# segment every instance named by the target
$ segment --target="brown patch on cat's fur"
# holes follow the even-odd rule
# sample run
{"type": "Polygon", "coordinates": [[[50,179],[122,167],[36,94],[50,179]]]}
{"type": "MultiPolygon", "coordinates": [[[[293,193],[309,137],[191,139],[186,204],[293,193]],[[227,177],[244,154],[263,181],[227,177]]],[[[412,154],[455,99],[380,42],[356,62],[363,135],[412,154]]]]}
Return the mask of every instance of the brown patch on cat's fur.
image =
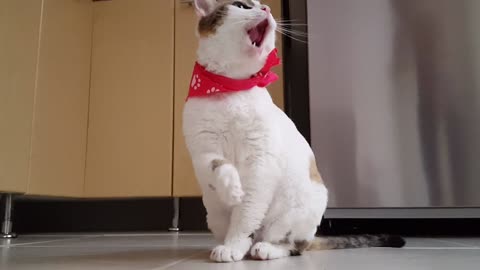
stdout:
{"type": "Polygon", "coordinates": [[[212,184],[208,184],[208,186],[212,191],[216,191],[215,185],[214,187],[212,184]]]}
{"type": "Polygon", "coordinates": [[[282,240],[281,239],[279,243],[282,244],[290,244],[290,237],[292,233],[293,232],[289,231],[282,240]]]}
{"type": "Polygon", "coordinates": [[[215,9],[215,10],[208,15],[204,17],[203,17],[199,20],[198,29],[200,36],[205,37],[215,33],[217,28],[223,24],[223,20],[226,15],[227,9],[227,5],[228,4],[224,3],[220,5],[215,9]]]}
{"type": "Polygon", "coordinates": [[[311,244],[309,241],[303,240],[301,241],[296,241],[294,242],[295,248],[296,249],[301,252],[305,251],[311,244]]]}
{"type": "Polygon", "coordinates": [[[221,166],[227,163],[225,160],[221,159],[216,159],[211,162],[211,167],[212,171],[216,171],[214,170],[221,166]]]}
{"type": "Polygon", "coordinates": [[[294,244],[294,248],[290,250],[290,255],[293,256],[300,256],[304,251],[308,249],[311,244],[311,242],[304,240],[302,241],[295,241],[294,244]]]}
{"type": "Polygon", "coordinates": [[[253,7],[255,6],[255,3],[251,0],[244,0],[243,2],[247,4],[248,6],[253,7]]]}
{"type": "Polygon", "coordinates": [[[318,170],[315,159],[313,158],[311,158],[310,165],[310,177],[311,181],[316,181],[314,182],[322,183],[323,185],[323,180],[318,170]]]}

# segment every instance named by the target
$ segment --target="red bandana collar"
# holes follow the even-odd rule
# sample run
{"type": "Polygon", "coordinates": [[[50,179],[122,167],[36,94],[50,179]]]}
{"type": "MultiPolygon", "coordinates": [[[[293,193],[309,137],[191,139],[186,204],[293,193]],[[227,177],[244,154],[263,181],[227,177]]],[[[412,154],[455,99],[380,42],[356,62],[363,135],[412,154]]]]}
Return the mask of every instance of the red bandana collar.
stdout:
{"type": "Polygon", "coordinates": [[[204,67],[197,63],[195,63],[187,99],[193,97],[206,97],[218,93],[223,93],[249,90],[256,86],[261,87],[265,87],[278,79],[278,76],[273,72],[269,70],[273,67],[280,64],[280,60],[277,55],[277,49],[273,49],[267,57],[265,64],[261,70],[250,78],[241,80],[234,79],[215,74],[208,71],[204,67]]]}

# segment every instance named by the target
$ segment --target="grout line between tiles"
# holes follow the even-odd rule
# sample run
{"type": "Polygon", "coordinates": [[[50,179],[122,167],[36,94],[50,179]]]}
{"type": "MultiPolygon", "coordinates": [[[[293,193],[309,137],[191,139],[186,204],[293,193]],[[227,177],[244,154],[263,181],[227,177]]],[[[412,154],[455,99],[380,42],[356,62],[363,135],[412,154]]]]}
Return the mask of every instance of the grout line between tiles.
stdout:
{"type": "MultiPolygon", "coordinates": [[[[1,243],[0,248],[13,247],[27,247],[31,245],[42,244],[46,243],[59,242],[73,240],[78,240],[88,238],[95,238],[93,237],[75,237],[73,238],[67,238],[51,240],[37,241],[28,242],[24,243],[12,244],[2,244],[1,243]]],[[[31,246],[34,247],[41,247],[39,246],[31,246]]]]}
{"type": "Polygon", "coordinates": [[[109,237],[116,237],[129,236],[127,237],[136,236],[173,236],[171,237],[180,236],[212,236],[212,234],[210,233],[142,233],[134,234],[136,233],[130,234],[117,234],[111,233],[113,234],[103,234],[100,236],[109,237]]]}
{"type": "Polygon", "coordinates": [[[121,237],[144,236],[170,236],[174,237],[179,236],[212,236],[213,239],[213,234],[208,232],[204,232],[180,233],[159,232],[157,233],[102,233],[80,234],[60,234],[62,233],[57,234],[53,233],[54,234],[25,234],[22,236],[29,237],[60,237],[58,236],[67,237],[83,237],[87,236],[92,237],[121,237]]]}
{"type": "Polygon", "coordinates": [[[61,233],[55,234],[57,233],[52,233],[50,234],[22,234],[21,237],[41,238],[56,237],[64,237],[73,238],[92,237],[96,237],[103,236],[100,234],[65,234],[61,233]]]}
{"type": "Polygon", "coordinates": [[[456,244],[464,247],[469,247],[480,248],[480,247],[478,247],[474,245],[470,245],[458,242],[457,242],[454,240],[449,240],[439,239],[435,239],[435,240],[443,242],[452,244],[456,244]]]}
{"type": "MultiPolygon", "coordinates": [[[[437,246],[434,246],[434,248],[443,248],[444,245],[442,244],[450,244],[445,247],[447,248],[451,247],[452,244],[457,245],[452,247],[454,247],[458,246],[459,247],[465,247],[476,248],[476,246],[463,244],[461,243],[455,242],[451,240],[448,240],[436,238],[420,238],[431,243],[433,243],[437,246]]],[[[410,238],[406,238],[407,246],[410,238]]],[[[411,248],[416,248],[415,246],[411,248]]],[[[416,238],[411,238],[414,239],[416,238]]],[[[406,248],[409,246],[405,247],[406,248]]]]}
{"type": "Polygon", "coordinates": [[[466,246],[464,247],[404,247],[401,249],[416,250],[480,250],[480,247],[470,247],[466,246]]]}
{"type": "MultiPolygon", "coordinates": [[[[96,246],[88,245],[37,245],[36,243],[32,243],[29,245],[23,245],[20,247],[29,248],[37,248],[41,247],[43,248],[47,247],[56,248],[68,247],[72,248],[93,248],[91,247],[100,248],[120,248],[118,247],[125,248],[197,248],[208,249],[214,246],[198,245],[173,245],[169,244],[159,245],[94,245],[96,246]]],[[[41,244],[43,243],[38,243],[41,244]]]]}
{"type": "Polygon", "coordinates": [[[177,261],[172,262],[168,264],[151,269],[152,270],[162,270],[170,268],[176,265],[186,261],[195,257],[201,254],[207,253],[204,251],[201,252],[198,252],[184,258],[177,261]]]}

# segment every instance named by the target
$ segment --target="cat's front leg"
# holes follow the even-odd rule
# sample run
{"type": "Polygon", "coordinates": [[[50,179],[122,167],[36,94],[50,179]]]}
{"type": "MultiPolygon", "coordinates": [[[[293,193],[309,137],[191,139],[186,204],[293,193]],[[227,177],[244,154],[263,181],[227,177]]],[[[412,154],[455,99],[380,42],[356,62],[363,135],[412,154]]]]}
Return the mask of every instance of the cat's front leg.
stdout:
{"type": "Polygon", "coordinates": [[[278,172],[276,166],[268,166],[269,162],[257,164],[241,169],[241,171],[247,173],[240,175],[244,181],[244,189],[246,193],[241,203],[233,208],[230,220],[229,228],[223,245],[216,246],[210,256],[213,261],[220,262],[229,262],[242,260],[249,250],[252,244],[252,240],[250,236],[259,229],[268,209],[272,199],[278,172]]]}
{"type": "Polygon", "coordinates": [[[214,194],[211,191],[203,195],[203,201],[207,211],[207,217],[206,217],[209,230],[211,231],[217,243],[224,243],[227,232],[229,227],[231,210],[222,205],[222,203],[218,201],[218,199],[213,197],[214,194]]]}

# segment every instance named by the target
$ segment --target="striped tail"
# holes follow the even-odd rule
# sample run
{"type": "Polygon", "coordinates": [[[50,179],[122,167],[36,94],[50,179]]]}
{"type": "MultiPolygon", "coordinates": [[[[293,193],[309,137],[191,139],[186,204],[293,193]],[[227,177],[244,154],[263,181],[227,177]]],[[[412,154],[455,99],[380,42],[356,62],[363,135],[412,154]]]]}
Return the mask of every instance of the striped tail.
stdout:
{"type": "Polygon", "coordinates": [[[400,236],[384,235],[353,235],[351,236],[325,237],[316,237],[310,245],[308,249],[311,250],[320,250],[343,249],[357,248],[378,247],[386,247],[399,248],[403,247],[406,243],[404,239],[400,236]]]}

